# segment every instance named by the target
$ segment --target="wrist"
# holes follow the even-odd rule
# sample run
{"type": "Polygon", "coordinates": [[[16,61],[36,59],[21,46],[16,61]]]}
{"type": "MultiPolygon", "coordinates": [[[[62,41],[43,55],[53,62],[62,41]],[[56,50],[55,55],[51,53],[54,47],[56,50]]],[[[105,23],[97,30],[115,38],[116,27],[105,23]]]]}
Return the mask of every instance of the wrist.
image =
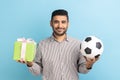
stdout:
{"type": "Polygon", "coordinates": [[[88,64],[90,63],[86,64],[86,68],[89,70],[92,69],[93,64],[88,64]]]}
{"type": "Polygon", "coordinates": [[[92,67],[87,67],[88,70],[92,69],[92,67]]]}
{"type": "Polygon", "coordinates": [[[86,67],[88,70],[92,69],[93,64],[88,64],[90,65],[86,65],[86,67]]]}

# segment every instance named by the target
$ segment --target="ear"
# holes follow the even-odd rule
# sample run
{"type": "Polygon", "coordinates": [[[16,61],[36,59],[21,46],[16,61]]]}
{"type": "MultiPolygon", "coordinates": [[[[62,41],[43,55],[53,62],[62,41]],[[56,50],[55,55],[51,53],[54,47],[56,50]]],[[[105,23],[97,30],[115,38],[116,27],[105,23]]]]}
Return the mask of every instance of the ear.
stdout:
{"type": "Polygon", "coordinates": [[[68,27],[70,24],[68,20],[68,22],[68,27]]]}
{"type": "Polygon", "coordinates": [[[69,24],[70,24],[68,20],[68,25],[67,25],[69,28],[69,24]]]}

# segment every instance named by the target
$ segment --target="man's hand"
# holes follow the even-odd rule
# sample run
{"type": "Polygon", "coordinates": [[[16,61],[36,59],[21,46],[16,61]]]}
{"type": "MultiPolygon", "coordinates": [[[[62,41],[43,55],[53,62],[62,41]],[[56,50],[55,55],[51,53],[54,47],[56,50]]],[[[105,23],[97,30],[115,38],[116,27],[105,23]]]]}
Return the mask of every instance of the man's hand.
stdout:
{"type": "Polygon", "coordinates": [[[33,62],[21,60],[18,60],[17,62],[25,64],[29,67],[32,67],[33,63],[33,62]]]}
{"type": "Polygon", "coordinates": [[[87,69],[91,69],[93,64],[100,58],[98,57],[92,58],[88,58],[84,56],[86,60],[86,67],[87,69]]]}

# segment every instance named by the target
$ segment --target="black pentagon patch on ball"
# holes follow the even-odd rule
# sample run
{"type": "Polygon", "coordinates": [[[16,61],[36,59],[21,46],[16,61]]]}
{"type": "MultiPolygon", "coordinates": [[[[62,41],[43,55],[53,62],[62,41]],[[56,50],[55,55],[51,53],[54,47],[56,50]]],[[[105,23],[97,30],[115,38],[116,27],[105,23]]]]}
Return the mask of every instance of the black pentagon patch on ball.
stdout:
{"type": "Polygon", "coordinates": [[[96,48],[100,49],[102,46],[100,42],[96,42],[96,48]]]}
{"type": "Polygon", "coordinates": [[[86,54],[91,54],[91,49],[87,47],[85,50],[86,54]]]}
{"type": "Polygon", "coordinates": [[[84,40],[87,42],[88,42],[93,39],[90,37],[88,37],[84,40]]]}

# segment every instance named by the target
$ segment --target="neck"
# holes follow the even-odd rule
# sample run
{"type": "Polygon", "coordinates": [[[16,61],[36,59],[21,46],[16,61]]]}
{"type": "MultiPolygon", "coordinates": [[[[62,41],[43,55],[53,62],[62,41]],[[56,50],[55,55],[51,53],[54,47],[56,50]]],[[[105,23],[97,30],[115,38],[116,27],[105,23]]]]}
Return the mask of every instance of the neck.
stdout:
{"type": "Polygon", "coordinates": [[[60,36],[53,33],[53,34],[55,38],[58,42],[63,42],[61,41],[65,40],[66,36],[66,34],[60,36]]]}

